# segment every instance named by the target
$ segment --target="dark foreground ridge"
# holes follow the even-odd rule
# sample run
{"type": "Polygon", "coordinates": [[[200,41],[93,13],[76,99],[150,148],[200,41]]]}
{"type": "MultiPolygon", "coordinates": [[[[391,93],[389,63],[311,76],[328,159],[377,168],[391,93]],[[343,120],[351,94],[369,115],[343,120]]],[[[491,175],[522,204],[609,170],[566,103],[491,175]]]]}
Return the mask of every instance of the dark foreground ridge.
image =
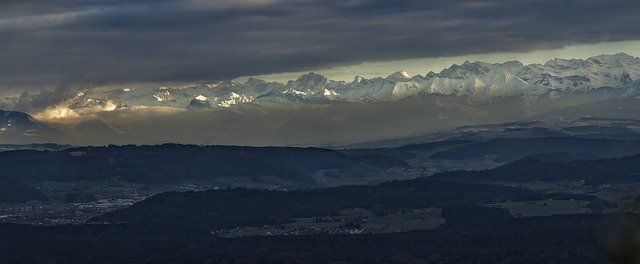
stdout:
{"type": "Polygon", "coordinates": [[[529,263],[603,263],[601,238],[603,231],[612,222],[612,217],[595,215],[566,215],[557,216],[514,219],[469,227],[458,227],[429,231],[421,231],[386,234],[249,237],[231,239],[201,235],[185,234],[179,231],[152,225],[96,225],[40,227],[0,224],[0,253],[5,263],[34,262],[77,263],[298,263],[529,263]]]}

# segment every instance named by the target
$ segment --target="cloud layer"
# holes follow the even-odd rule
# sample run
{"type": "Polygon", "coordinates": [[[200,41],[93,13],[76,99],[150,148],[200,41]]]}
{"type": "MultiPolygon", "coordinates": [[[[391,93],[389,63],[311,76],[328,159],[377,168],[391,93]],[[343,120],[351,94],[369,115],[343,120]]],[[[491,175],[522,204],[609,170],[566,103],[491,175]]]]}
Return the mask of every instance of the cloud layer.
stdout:
{"type": "Polygon", "coordinates": [[[193,82],[226,79],[242,76],[305,70],[364,62],[424,57],[437,57],[481,53],[546,49],[581,43],[640,39],[640,2],[633,0],[608,1],[578,0],[459,1],[455,0],[416,1],[410,0],[385,1],[379,0],[228,0],[214,1],[194,0],[130,1],[27,0],[2,2],[0,10],[0,90],[40,89],[48,85],[55,87],[73,80],[102,84],[121,84],[147,82],[193,82]]]}

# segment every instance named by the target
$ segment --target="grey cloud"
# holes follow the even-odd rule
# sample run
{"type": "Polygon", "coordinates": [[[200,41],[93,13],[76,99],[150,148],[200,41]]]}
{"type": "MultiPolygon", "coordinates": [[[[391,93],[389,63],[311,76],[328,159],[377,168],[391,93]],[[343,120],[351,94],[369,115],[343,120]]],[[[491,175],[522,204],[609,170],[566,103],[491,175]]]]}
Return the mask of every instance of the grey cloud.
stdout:
{"type": "Polygon", "coordinates": [[[30,112],[42,110],[48,107],[61,103],[81,91],[88,91],[101,84],[86,77],[70,75],[71,77],[58,83],[55,87],[49,87],[37,91],[35,95],[32,95],[26,91],[22,92],[18,98],[18,100],[14,110],[25,112],[30,112]]]}
{"type": "Polygon", "coordinates": [[[632,0],[610,1],[577,0],[459,1],[440,0],[434,1],[331,0],[327,1],[297,0],[264,1],[256,0],[232,1],[169,0],[157,1],[56,1],[27,0],[0,3],[0,89],[38,89],[45,85],[60,84],[74,76],[89,77],[98,83],[119,84],[134,82],[194,82],[234,78],[240,76],[304,70],[369,61],[540,49],[555,48],[571,44],[640,39],[640,16],[640,2],[632,0]]]}

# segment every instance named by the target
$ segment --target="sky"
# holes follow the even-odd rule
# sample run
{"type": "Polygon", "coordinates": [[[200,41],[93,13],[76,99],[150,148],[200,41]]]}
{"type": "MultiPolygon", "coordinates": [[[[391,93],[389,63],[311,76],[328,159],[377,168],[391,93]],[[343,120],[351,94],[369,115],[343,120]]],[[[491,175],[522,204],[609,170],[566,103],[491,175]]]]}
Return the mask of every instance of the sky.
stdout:
{"type": "Polygon", "coordinates": [[[386,75],[401,68],[415,75],[441,69],[453,63],[478,60],[493,62],[518,59],[524,62],[542,62],[553,57],[582,57],[624,51],[637,57],[640,37],[640,1],[634,0],[510,0],[476,1],[446,0],[324,0],[153,0],[130,1],[76,0],[11,0],[0,2],[0,94],[39,90],[64,86],[108,86],[150,84],[174,85],[258,76],[278,80],[290,79],[300,72],[317,71],[335,79],[351,80],[355,74],[367,77],[386,75]]]}
{"type": "MultiPolygon", "coordinates": [[[[350,65],[316,69],[316,73],[321,74],[332,80],[345,81],[352,81],[358,75],[366,78],[383,77],[400,70],[404,70],[411,75],[424,75],[430,71],[438,72],[455,64],[461,64],[467,61],[473,62],[478,61],[493,63],[501,63],[507,61],[517,60],[525,64],[544,63],[555,58],[570,59],[586,59],[595,55],[606,54],[626,53],[636,57],[640,57],[640,41],[622,41],[572,45],[556,49],[548,49],[519,52],[501,52],[482,54],[471,54],[447,57],[423,58],[370,62],[366,62],[350,65]]],[[[254,76],[246,76],[235,79],[239,81],[244,81],[250,77],[285,83],[289,80],[295,79],[300,75],[308,73],[308,71],[300,71],[296,72],[278,73],[254,76]]]]}

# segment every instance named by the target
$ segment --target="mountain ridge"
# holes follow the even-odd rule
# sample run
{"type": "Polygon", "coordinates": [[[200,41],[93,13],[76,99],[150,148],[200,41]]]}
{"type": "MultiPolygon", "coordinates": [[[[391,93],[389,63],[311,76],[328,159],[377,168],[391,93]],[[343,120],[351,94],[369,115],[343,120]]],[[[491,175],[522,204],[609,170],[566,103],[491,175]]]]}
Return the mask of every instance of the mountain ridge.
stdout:
{"type": "MultiPolygon", "coordinates": [[[[188,108],[205,97],[211,107],[231,107],[236,105],[250,103],[262,105],[303,102],[332,101],[362,102],[373,101],[395,101],[420,94],[435,94],[469,96],[484,100],[494,97],[514,95],[533,96],[548,96],[555,99],[577,92],[589,92],[600,87],[609,87],[625,90],[617,96],[635,96],[639,94],[637,82],[640,78],[640,59],[624,53],[610,55],[599,55],[584,59],[552,59],[543,64],[537,63],[525,65],[518,61],[507,61],[502,63],[472,62],[451,65],[438,73],[431,72],[424,75],[410,75],[405,71],[398,71],[386,77],[366,78],[356,75],[351,82],[331,80],[312,71],[286,83],[274,82],[251,78],[244,82],[226,81],[199,84],[183,88],[160,87],[156,89],[136,88],[127,88],[105,91],[81,91],[66,99],[63,104],[72,109],[96,108],[103,110],[141,106],[156,106],[180,108],[188,108]]],[[[16,96],[0,99],[0,106],[6,109],[17,106],[20,101],[16,96]]]]}
{"type": "Polygon", "coordinates": [[[524,64],[515,60],[502,63],[468,62],[452,66],[439,72],[412,76],[401,70],[386,77],[366,78],[357,75],[351,82],[331,80],[317,73],[308,73],[286,83],[270,82],[250,77],[246,82],[228,81],[199,84],[181,88],[161,87],[156,89],[128,88],[113,90],[83,90],[69,93],[69,97],[44,108],[33,107],[44,95],[23,95],[18,98],[0,98],[0,106],[4,109],[21,109],[33,116],[26,118],[26,131],[34,126],[53,135],[45,139],[32,137],[33,133],[0,133],[0,143],[38,143],[51,142],[83,145],[98,144],[153,144],[170,142],[194,144],[259,145],[340,145],[379,140],[385,138],[403,138],[466,125],[510,122],[541,117],[547,112],[555,116],[570,115],[575,118],[587,115],[598,117],[627,117],[636,110],[621,113],[616,106],[625,105],[625,109],[635,109],[634,103],[640,95],[640,58],[622,54],[596,56],[586,59],[555,59],[542,64],[524,64]],[[128,122],[124,116],[135,118],[137,122],[128,122]],[[595,113],[594,108],[607,110],[595,113]]]}

